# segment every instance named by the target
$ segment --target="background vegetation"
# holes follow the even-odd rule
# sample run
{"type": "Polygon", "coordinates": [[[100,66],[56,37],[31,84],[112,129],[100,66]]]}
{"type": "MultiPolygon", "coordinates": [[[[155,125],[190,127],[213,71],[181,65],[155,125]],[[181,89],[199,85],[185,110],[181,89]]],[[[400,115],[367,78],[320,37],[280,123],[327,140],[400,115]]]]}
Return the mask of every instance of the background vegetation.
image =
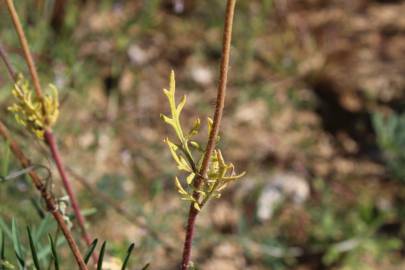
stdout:
{"type": "MultiPolygon", "coordinates": [[[[198,219],[193,262],[199,269],[403,269],[405,265],[405,111],[405,64],[404,14],[405,6],[403,1],[239,0],[236,9],[229,87],[221,134],[221,148],[225,157],[235,163],[239,170],[248,172],[244,178],[225,192],[221,201],[212,201],[198,219]]],[[[138,269],[150,262],[150,269],[178,269],[188,205],[179,200],[172,178],[176,172],[163,140],[171,131],[159,118],[160,113],[167,113],[166,101],[161,89],[167,87],[170,70],[176,70],[177,92],[188,96],[188,103],[183,112],[183,121],[190,127],[195,116],[211,116],[217,82],[225,0],[192,1],[147,0],[141,1],[66,1],[65,11],[54,8],[65,1],[15,1],[43,82],[52,82],[60,89],[61,115],[55,128],[59,136],[59,145],[72,177],[92,235],[102,241],[107,239],[105,269],[119,269],[131,242],[135,243],[134,254],[130,261],[131,269],[138,269]]],[[[13,259],[12,221],[22,233],[29,224],[38,245],[47,245],[49,231],[57,238],[55,223],[44,213],[43,204],[29,182],[23,176],[0,184],[0,227],[6,240],[6,254],[13,259]]],[[[47,157],[46,151],[36,139],[16,125],[7,108],[12,102],[10,81],[4,65],[0,65],[0,107],[3,121],[7,122],[34,162],[54,169],[47,157]]],[[[18,70],[26,72],[19,44],[2,0],[0,6],[0,42],[12,57],[12,62],[18,70]]],[[[0,156],[1,176],[19,170],[18,164],[8,153],[6,144],[2,142],[0,156]]],[[[56,172],[48,182],[62,206],[66,200],[56,172]]],[[[74,262],[60,236],[59,257],[67,265],[74,262]]],[[[72,212],[67,204],[66,217],[72,212]]],[[[23,232],[22,241],[29,241],[23,232]]],[[[51,254],[50,249],[40,260],[51,254]]]]}

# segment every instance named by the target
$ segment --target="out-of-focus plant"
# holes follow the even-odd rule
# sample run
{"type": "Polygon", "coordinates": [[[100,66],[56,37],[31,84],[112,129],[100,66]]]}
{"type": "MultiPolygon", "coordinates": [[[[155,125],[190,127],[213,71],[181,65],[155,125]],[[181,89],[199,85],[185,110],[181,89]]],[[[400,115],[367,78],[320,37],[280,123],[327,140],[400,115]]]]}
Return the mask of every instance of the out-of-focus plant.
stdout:
{"type": "Polygon", "coordinates": [[[17,81],[14,86],[12,93],[15,99],[15,103],[9,107],[9,110],[14,113],[15,118],[17,122],[24,126],[38,137],[42,139],[45,131],[53,126],[58,118],[59,112],[58,90],[53,84],[49,85],[50,94],[44,96],[42,101],[35,97],[32,96],[33,92],[30,88],[29,82],[20,74],[17,81]]]}
{"type": "Polygon", "coordinates": [[[386,257],[387,254],[400,249],[402,244],[398,238],[391,236],[377,233],[386,222],[394,220],[396,214],[386,209],[379,209],[373,201],[365,195],[354,205],[351,211],[336,205],[332,190],[323,183],[323,180],[319,179],[315,181],[315,189],[322,197],[315,205],[309,208],[312,219],[316,221],[310,229],[311,249],[314,253],[323,253],[322,262],[325,266],[338,265],[343,269],[370,269],[369,261],[361,260],[365,256],[369,256],[375,263],[386,257]]]}
{"type": "Polygon", "coordinates": [[[373,115],[373,123],[377,138],[377,142],[379,146],[383,153],[385,161],[389,169],[394,176],[405,183],[405,114],[393,114],[386,117],[377,113],[373,115]]]}
{"type": "MultiPolygon", "coordinates": [[[[13,219],[10,228],[4,221],[0,219],[0,269],[8,270],[15,269],[33,269],[37,270],[48,269],[56,269],[54,270],[64,269],[59,258],[58,251],[64,242],[59,239],[57,233],[53,237],[48,228],[53,219],[45,218],[37,228],[26,227],[27,231],[27,241],[23,241],[23,235],[21,234],[15,219],[13,219]],[[12,256],[6,252],[6,244],[9,240],[12,245],[12,256]],[[43,238],[48,236],[48,243],[44,244],[43,238]]],[[[96,265],[96,269],[102,269],[103,264],[106,260],[105,253],[107,243],[104,241],[100,249],[98,260],[96,265]]],[[[87,265],[91,257],[94,254],[99,240],[95,239],[88,248],[84,257],[84,261],[87,265]]],[[[121,269],[123,270],[128,269],[128,263],[135,245],[133,243],[128,247],[126,255],[123,259],[121,269]]]]}
{"type": "MultiPolygon", "coordinates": [[[[91,238],[87,231],[84,218],[80,209],[79,204],[67,173],[58,148],[55,136],[52,129],[52,125],[56,122],[59,113],[58,109],[59,105],[57,97],[57,88],[50,86],[54,93],[51,95],[44,95],[42,89],[38,74],[29,46],[24,30],[22,26],[17,12],[13,0],[6,0],[6,5],[14,26],[15,31],[19,39],[24,55],[25,60],[30,74],[33,86],[32,91],[28,83],[22,76],[13,76],[14,72],[7,66],[11,77],[16,81],[12,92],[17,101],[10,109],[15,115],[17,121],[25,126],[28,130],[32,132],[38,137],[44,140],[50,151],[53,160],[57,168],[64,187],[68,195],[79,226],[82,232],[83,239],[88,246],[91,242],[91,238]],[[32,98],[32,94],[35,94],[35,98],[32,98]]],[[[4,59],[6,55],[2,52],[2,59],[7,63],[4,59]]],[[[94,259],[96,262],[96,255],[94,259]]]]}

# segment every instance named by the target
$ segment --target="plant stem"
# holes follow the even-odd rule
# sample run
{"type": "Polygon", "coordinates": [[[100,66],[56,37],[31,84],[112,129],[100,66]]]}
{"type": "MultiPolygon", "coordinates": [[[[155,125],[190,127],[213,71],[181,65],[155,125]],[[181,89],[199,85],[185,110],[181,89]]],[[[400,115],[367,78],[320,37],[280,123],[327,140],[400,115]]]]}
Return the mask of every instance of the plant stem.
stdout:
{"type": "MultiPolygon", "coordinates": [[[[64,235],[79,267],[79,269],[84,270],[88,269],[82,257],[78,247],[70,231],[64,221],[64,218],[58,210],[58,208],[52,195],[48,192],[46,187],[39,176],[35,171],[30,171],[29,174],[35,187],[40,193],[46,204],[48,211],[52,214],[58,225],[64,235]]],[[[11,150],[14,155],[19,161],[23,168],[27,168],[32,166],[32,164],[22,151],[17,142],[13,140],[5,125],[0,121],[0,134],[9,144],[11,150]]]]}
{"type": "Polygon", "coordinates": [[[81,213],[79,205],[76,197],[72,187],[68,178],[62,161],[61,156],[56,143],[55,138],[52,132],[47,129],[44,134],[44,138],[47,143],[50,150],[53,158],[62,180],[65,189],[70,199],[72,206],[72,208],[78,221],[78,223],[82,232],[83,237],[87,245],[91,245],[91,239],[86,230],[85,225],[85,221],[83,216],[81,213]]]}
{"type": "MultiPolygon", "coordinates": [[[[82,235],[87,245],[91,245],[91,240],[86,230],[84,218],[81,213],[79,205],[74,193],[71,185],[64,168],[63,164],[52,130],[45,130],[44,138],[51,152],[52,157],[56,165],[61,178],[65,189],[69,197],[73,210],[78,222],[79,226],[82,231],[82,235]]],[[[45,109],[43,96],[41,87],[36,67],[31,53],[29,49],[28,43],[13,2],[13,0],[6,0],[7,6],[22,47],[25,59],[28,66],[29,70],[34,86],[35,92],[38,98],[42,103],[44,109],[45,109]]],[[[93,257],[97,262],[97,256],[95,255],[93,257]]]]}
{"type": "Polygon", "coordinates": [[[17,80],[17,74],[12,65],[10,59],[9,59],[7,54],[4,48],[3,48],[0,43],[0,58],[2,59],[5,64],[7,70],[12,80],[17,80]]]}
{"type": "Polygon", "coordinates": [[[6,3],[11,17],[16,31],[18,36],[23,50],[24,56],[26,60],[32,79],[34,86],[35,91],[38,98],[42,99],[42,93],[39,79],[33,58],[30,52],[27,40],[23,29],[14,5],[13,0],[6,0],[6,3]]]}
{"type": "MultiPolygon", "coordinates": [[[[216,138],[217,138],[221,121],[225,102],[227,79],[228,75],[230,54],[232,33],[233,21],[236,0],[227,0],[224,31],[223,36],[223,44],[221,62],[219,83],[217,91],[217,97],[212,129],[210,133],[199,175],[196,178],[194,184],[197,190],[202,184],[207,173],[211,156],[215,148],[216,138]]],[[[199,212],[191,202],[186,231],[186,235],[184,244],[181,270],[187,270],[190,263],[192,244],[194,234],[196,218],[199,212]]],[[[195,192],[194,196],[198,201],[199,194],[195,192]]]]}

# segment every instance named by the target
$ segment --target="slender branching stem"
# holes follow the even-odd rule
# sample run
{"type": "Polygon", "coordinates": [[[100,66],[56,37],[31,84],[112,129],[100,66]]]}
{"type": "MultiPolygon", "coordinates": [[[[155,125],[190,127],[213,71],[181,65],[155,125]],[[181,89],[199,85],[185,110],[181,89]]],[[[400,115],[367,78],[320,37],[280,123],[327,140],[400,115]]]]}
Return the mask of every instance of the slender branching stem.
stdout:
{"type": "Polygon", "coordinates": [[[91,239],[86,230],[85,225],[85,221],[83,215],[81,214],[79,205],[74,192],[70,183],[65,169],[62,161],[61,156],[56,143],[55,137],[51,131],[46,130],[44,134],[44,138],[48,145],[55,163],[63,182],[64,186],[72,205],[72,208],[74,211],[83,235],[84,240],[85,240],[87,245],[91,245],[91,239]]]}
{"type": "Polygon", "coordinates": [[[7,70],[12,80],[17,80],[17,74],[13,67],[9,58],[5,50],[1,44],[0,45],[0,57],[5,64],[7,70]]]}
{"type": "MultiPolygon", "coordinates": [[[[91,245],[91,239],[85,227],[85,221],[80,209],[79,204],[65,170],[60,153],[57,146],[55,137],[51,129],[45,130],[44,138],[51,152],[51,155],[56,165],[66,191],[69,197],[75,215],[82,232],[82,235],[87,245],[91,245]]],[[[21,45],[23,50],[25,60],[28,66],[31,77],[33,82],[36,95],[44,103],[42,91],[36,67],[31,53],[29,49],[28,43],[13,2],[13,0],[6,0],[6,3],[21,45]]],[[[93,257],[96,262],[96,256],[93,257]]]]}
{"type": "Polygon", "coordinates": [[[34,86],[35,91],[38,98],[42,99],[42,92],[40,83],[36,67],[31,53],[30,52],[28,44],[26,37],[15,8],[13,0],[6,0],[7,7],[9,11],[11,17],[16,31],[21,45],[23,50],[25,60],[26,60],[32,79],[34,86]]]}
{"type": "MultiPolygon", "coordinates": [[[[215,148],[216,139],[218,135],[225,102],[227,79],[228,76],[230,53],[234,11],[235,10],[236,0],[227,0],[224,31],[223,36],[223,43],[219,83],[217,91],[217,95],[215,111],[212,128],[209,137],[199,175],[196,178],[194,184],[197,190],[199,189],[208,171],[211,156],[215,148]]],[[[194,233],[196,218],[199,212],[191,202],[186,231],[186,237],[184,242],[183,253],[181,268],[183,270],[187,270],[190,263],[192,244],[194,233]]],[[[195,192],[194,197],[198,199],[199,194],[195,192]]]]}
{"type": "MultiPolygon", "coordinates": [[[[54,197],[50,194],[45,185],[38,174],[33,170],[29,172],[30,179],[31,178],[34,185],[39,192],[41,196],[44,200],[48,210],[53,216],[68,243],[71,250],[78,265],[80,270],[86,270],[88,269],[82,257],[77,244],[76,243],[71,232],[68,228],[61,213],[58,210],[54,197]]],[[[14,155],[18,160],[23,168],[28,168],[32,166],[31,162],[25,155],[16,141],[12,138],[5,125],[0,121],[0,136],[8,142],[10,149],[14,155]]]]}

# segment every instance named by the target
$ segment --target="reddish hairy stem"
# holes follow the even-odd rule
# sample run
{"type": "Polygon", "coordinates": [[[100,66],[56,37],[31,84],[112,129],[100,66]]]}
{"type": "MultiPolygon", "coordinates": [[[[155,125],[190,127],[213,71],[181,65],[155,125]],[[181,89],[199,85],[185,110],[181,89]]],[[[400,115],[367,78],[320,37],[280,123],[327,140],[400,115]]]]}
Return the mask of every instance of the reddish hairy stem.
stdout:
{"type": "MultiPolygon", "coordinates": [[[[87,245],[91,244],[90,236],[88,234],[85,227],[85,222],[80,210],[79,206],[69,180],[66,173],[62,162],[61,157],[56,144],[54,136],[51,130],[46,130],[44,136],[45,136],[45,140],[49,147],[53,158],[56,165],[66,191],[68,195],[71,202],[74,213],[77,219],[79,225],[82,231],[83,237],[87,245]]],[[[35,93],[42,103],[43,110],[45,110],[44,100],[37,70],[31,53],[29,49],[28,43],[13,2],[13,0],[6,0],[6,3],[21,45],[24,53],[24,57],[28,67],[34,85],[35,93]]],[[[97,262],[97,256],[95,255],[93,257],[97,262]]]]}
{"type": "MultiPolygon", "coordinates": [[[[29,175],[34,185],[46,203],[47,209],[53,216],[67,241],[70,248],[78,265],[80,270],[86,270],[88,269],[82,257],[79,249],[60,212],[58,211],[57,206],[53,197],[47,190],[44,184],[41,179],[35,171],[30,171],[29,175]]],[[[31,161],[27,158],[15,140],[13,140],[10,134],[4,124],[0,120],[0,134],[9,144],[11,150],[14,155],[18,160],[23,168],[27,168],[32,165],[31,161]]]]}
{"type": "MultiPolygon", "coordinates": [[[[219,83],[218,87],[215,111],[212,129],[210,133],[199,175],[195,179],[194,185],[198,191],[202,183],[203,179],[207,173],[211,156],[215,148],[215,144],[218,134],[223,112],[225,102],[227,78],[229,67],[229,63],[231,43],[233,22],[236,0],[228,0],[226,8],[225,23],[223,37],[223,44],[221,62],[219,83]]],[[[182,259],[181,270],[187,270],[190,263],[192,244],[194,233],[195,224],[198,213],[193,204],[191,202],[186,231],[186,235],[183,250],[183,255],[182,259]]],[[[194,191],[194,198],[199,199],[199,194],[194,191]]]]}
{"type": "Polygon", "coordinates": [[[85,226],[85,221],[80,211],[80,207],[72,187],[66,173],[56,142],[54,135],[51,131],[47,130],[44,134],[44,138],[51,152],[51,154],[55,162],[57,168],[62,180],[62,182],[71,202],[73,210],[76,216],[79,225],[82,232],[83,237],[85,240],[87,245],[91,245],[91,240],[89,235],[87,233],[85,226]]]}
{"type": "Polygon", "coordinates": [[[6,0],[6,3],[11,17],[16,31],[18,36],[23,50],[24,56],[26,60],[32,79],[34,86],[35,91],[38,98],[42,99],[42,93],[39,79],[33,58],[30,52],[27,40],[23,29],[14,5],[13,0],[6,0]]]}
{"type": "Polygon", "coordinates": [[[9,59],[7,54],[4,48],[3,48],[0,43],[0,58],[2,59],[5,64],[7,70],[12,80],[17,80],[17,74],[12,65],[10,59],[9,59]]]}
{"type": "Polygon", "coordinates": [[[182,270],[186,270],[188,269],[191,257],[192,243],[194,235],[195,226],[196,218],[198,214],[198,209],[197,211],[192,203],[190,206],[187,225],[186,231],[186,235],[184,243],[182,260],[181,269],[182,270]]]}

